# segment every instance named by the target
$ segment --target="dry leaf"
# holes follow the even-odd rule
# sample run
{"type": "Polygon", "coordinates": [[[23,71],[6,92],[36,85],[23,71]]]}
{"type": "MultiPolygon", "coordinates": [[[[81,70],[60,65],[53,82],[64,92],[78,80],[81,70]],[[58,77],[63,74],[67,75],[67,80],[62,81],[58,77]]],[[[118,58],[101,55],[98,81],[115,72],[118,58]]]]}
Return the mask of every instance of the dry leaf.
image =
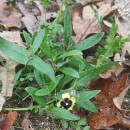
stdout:
{"type": "Polygon", "coordinates": [[[5,98],[0,94],[0,111],[1,111],[3,106],[5,102],[5,98]]]}
{"type": "Polygon", "coordinates": [[[101,77],[101,78],[106,79],[111,77],[111,72],[112,71],[108,70],[107,71],[101,74],[98,75],[101,77]]]}
{"type": "Polygon", "coordinates": [[[39,30],[39,26],[37,24],[37,20],[35,16],[31,15],[29,15],[29,14],[25,16],[21,18],[21,19],[27,28],[28,31],[32,34],[37,31],[39,30]]]}
{"type": "Polygon", "coordinates": [[[0,32],[0,36],[11,42],[15,42],[15,43],[19,44],[19,45],[24,47],[24,45],[20,35],[20,31],[2,31],[4,32],[0,32]]]}
{"type": "Polygon", "coordinates": [[[8,97],[12,96],[12,94],[14,83],[15,68],[17,65],[17,63],[11,60],[7,57],[1,52],[0,53],[0,57],[5,60],[6,63],[5,64],[6,68],[2,66],[0,66],[0,79],[2,82],[2,89],[1,94],[6,97],[10,96],[8,97]]]}
{"type": "Polygon", "coordinates": [[[114,61],[121,61],[121,57],[119,53],[116,53],[114,56],[114,61]]]}
{"type": "MultiPolygon", "coordinates": [[[[125,38],[129,37],[129,33],[130,34],[128,30],[130,29],[125,25],[124,26],[125,22],[121,19],[119,19],[115,14],[115,22],[118,26],[118,31],[117,32],[119,35],[124,37],[125,38]],[[125,28],[125,26],[126,26],[126,27],[125,28]]],[[[103,20],[103,22],[107,27],[111,28],[112,26],[113,25],[109,22],[105,20],[103,20]]],[[[126,24],[129,25],[129,23],[126,24]]]]}
{"type": "Polygon", "coordinates": [[[32,127],[31,127],[32,125],[31,121],[30,122],[29,115],[30,115],[29,112],[25,112],[24,117],[21,125],[23,129],[25,129],[25,130],[32,130],[32,127]],[[31,127],[31,128],[30,128],[31,127]]]}
{"type": "MultiPolygon", "coordinates": [[[[95,15],[93,9],[89,6],[85,6],[84,8],[79,4],[74,6],[71,12],[73,29],[75,36],[72,36],[73,39],[76,44],[80,41],[84,40],[88,35],[95,33],[99,33],[101,30],[101,28],[99,24],[98,25],[98,21],[95,17],[95,15]]],[[[112,6],[111,8],[110,4],[106,4],[102,6],[98,9],[97,10],[95,6],[93,6],[102,17],[104,17],[108,15],[112,10],[113,12],[112,6]]]]}
{"type": "Polygon", "coordinates": [[[52,18],[50,17],[55,18],[57,13],[53,12],[48,12],[46,13],[44,8],[40,3],[40,1],[34,1],[37,6],[38,7],[40,12],[38,16],[35,16],[33,13],[29,12],[29,11],[22,3],[18,3],[18,6],[20,10],[23,14],[24,15],[21,19],[24,24],[29,32],[32,34],[40,29],[40,26],[44,24],[46,20],[52,18]]]}
{"type": "Polygon", "coordinates": [[[27,28],[30,33],[33,34],[34,32],[38,31],[39,27],[38,22],[35,16],[30,13],[29,12],[23,4],[19,3],[18,2],[18,6],[20,10],[24,15],[21,19],[24,24],[27,28]]]}
{"type": "Polygon", "coordinates": [[[118,64],[114,66],[111,68],[111,73],[115,73],[113,74],[117,77],[124,69],[122,65],[118,64]]]}
{"type": "MultiPolygon", "coordinates": [[[[0,79],[2,82],[2,89],[1,94],[6,97],[7,97],[10,96],[8,97],[12,96],[12,94],[14,83],[15,68],[17,65],[17,63],[11,60],[4,54],[0,51],[0,58],[5,60],[5,66],[0,66],[0,79]],[[6,65],[6,69],[5,67],[6,65]]],[[[15,42],[21,46],[25,47],[24,46],[24,45],[20,36],[20,32],[16,31],[12,32],[6,31],[4,31],[0,33],[0,37],[1,36],[6,39],[10,41],[15,42]]]]}
{"type": "Polygon", "coordinates": [[[72,37],[75,43],[77,43],[82,40],[85,39],[86,36],[93,33],[97,33],[101,31],[101,30],[100,26],[99,26],[97,21],[94,15],[94,11],[92,10],[90,6],[87,6],[83,8],[83,12],[80,13],[78,7],[74,8],[73,8],[71,13],[72,15],[72,20],[73,30],[76,36],[74,36],[72,37]],[[82,16],[79,15],[83,14],[82,15],[82,16]]]}
{"type": "MultiPolygon", "coordinates": [[[[118,26],[118,33],[119,35],[125,37],[123,38],[127,38],[129,35],[128,30],[127,32],[127,28],[126,30],[123,24],[122,25],[123,21],[118,19],[116,15],[115,17],[115,22],[118,26]],[[122,23],[121,24],[121,22],[122,22],[122,23]]],[[[129,25],[129,24],[128,23],[128,25],[129,25]]]]}
{"type": "Polygon", "coordinates": [[[106,4],[102,5],[98,10],[98,13],[104,18],[105,17],[113,11],[115,9],[110,5],[112,4],[106,4]]]}
{"type": "Polygon", "coordinates": [[[115,77],[116,75],[116,77],[125,69],[119,64],[116,65],[112,67],[112,68],[101,74],[99,74],[100,77],[104,79],[110,78],[112,75],[113,73],[115,77]]]}
{"type": "Polygon", "coordinates": [[[77,3],[82,3],[80,4],[85,5],[91,2],[91,3],[95,3],[100,2],[105,0],[76,0],[77,3]]]}
{"type": "Polygon", "coordinates": [[[124,118],[122,119],[120,124],[125,127],[128,128],[130,128],[130,119],[129,121],[130,115],[127,120],[127,118],[124,118]]]}
{"type": "Polygon", "coordinates": [[[117,97],[113,98],[113,101],[116,107],[120,110],[122,110],[122,108],[121,108],[124,97],[126,94],[130,86],[129,86],[123,90],[117,97]]]}
{"type": "Polygon", "coordinates": [[[124,45],[124,47],[122,48],[122,52],[125,56],[126,51],[128,51],[130,55],[130,42],[126,42],[124,45]]]}
{"type": "Polygon", "coordinates": [[[3,3],[8,2],[5,0],[1,0],[0,2],[3,3]]]}
{"type": "Polygon", "coordinates": [[[44,24],[46,20],[46,13],[45,8],[41,5],[40,1],[35,1],[35,2],[41,13],[41,15],[39,16],[37,16],[38,21],[40,25],[44,24]]]}
{"type": "MultiPolygon", "coordinates": [[[[51,11],[48,11],[46,12],[45,8],[41,5],[40,1],[35,1],[35,2],[41,13],[41,15],[40,16],[37,16],[38,22],[40,25],[43,25],[43,23],[45,23],[46,22],[46,20],[51,19],[51,18],[55,18],[57,15],[56,11],[55,10],[57,10],[55,9],[55,4],[52,6],[51,11]],[[53,8],[54,7],[54,9],[53,8]],[[54,10],[54,11],[53,11],[54,10]]],[[[57,2],[60,6],[61,2],[57,2]]]]}
{"type": "Polygon", "coordinates": [[[20,28],[21,26],[21,19],[20,19],[22,15],[22,14],[18,12],[19,11],[14,9],[14,8],[4,4],[0,2],[0,24],[1,24],[6,28],[15,27],[20,28]]]}
{"type": "Polygon", "coordinates": [[[112,26],[112,24],[106,20],[103,20],[103,22],[107,27],[111,28],[112,26]]]}
{"type": "Polygon", "coordinates": [[[115,109],[111,109],[113,108],[106,110],[105,112],[103,111],[98,113],[92,114],[91,115],[87,117],[87,122],[90,127],[92,130],[95,129],[93,130],[97,129],[100,130],[111,126],[120,122],[121,120],[121,113],[115,109]]]}
{"type": "Polygon", "coordinates": [[[126,42],[123,47],[122,50],[121,60],[124,61],[125,59],[125,55],[127,51],[130,55],[130,42],[126,42]]]}
{"type": "Polygon", "coordinates": [[[15,112],[9,111],[5,118],[1,121],[3,122],[0,122],[0,129],[3,130],[10,130],[15,121],[16,121],[17,117],[17,113],[18,112],[14,111],[15,112]]]}
{"type": "Polygon", "coordinates": [[[128,74],[121,74],[117,77],[113,78],[113,77],[106,79],[98,79],[96,82],[92,83],[90,89],[94,90],[97,89],[102,91],[91,101],[97,106],[98,110],[99,108],[99,113],[94,113],[87,117],[88,124],[91,128],[92,129],[101,129],[112,126],[113,125],[119,123],[122,119],[122,114],[117,108],[113,102],[113,98],[117,97],[125,88],[129,85],[130,81],[127,80],[128,74]]]}

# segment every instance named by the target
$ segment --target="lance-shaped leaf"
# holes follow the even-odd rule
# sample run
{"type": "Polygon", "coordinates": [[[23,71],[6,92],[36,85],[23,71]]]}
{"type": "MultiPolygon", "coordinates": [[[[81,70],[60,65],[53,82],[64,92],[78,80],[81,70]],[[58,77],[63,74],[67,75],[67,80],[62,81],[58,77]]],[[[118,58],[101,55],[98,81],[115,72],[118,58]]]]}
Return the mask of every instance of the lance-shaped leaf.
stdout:
{"type": "Polygon", "coordinates": [[[34,55],[32,59],[32,61],[31,59],[29,63],[31,64],[39,71],[43,74],[46,74],[51,80],[55,82],[55,74],[53,68],[51,67],[52,66],[46,63],[39,57],[35,55],[34,55]]]}
{"type": "Polygon", "coordinates": [[[32,46],[34,54],[36,51],[37,51],[41,44],[44,38],[45,34],[45,29],[41,29],[43,30],[40,30],[40,32],[38,32],[37,36],[35,38],[32,46]]]}
{"type": "Polygon", "coordinates": [[[19,45],[12,42],[8,41],[1,37],[0,38],[0,50],[7,56],[11,59],[15,61],[16,62],[23,64],[26,64],[27,63],[29,59],[29,55],[27,51],[24,47],[19,46],[19,45]]]}
{"type": "Polygon", "coordinates": [[[71,41],[72,28],[71,21],[70,11],[72,7],[69,7],[65,10],[64,15],[64,32],[65,44],[68,45],[71,41]]]}
{"type": "Polygon", "coordinates": [[[81,51],[88,49],[95,45],[101,40],[104,35],[104,32],[103,32],[96,34],[84,40],[77,44],[76,49],[80,50],[81,51]]]}
{"type": "Polygon", "coordinates": [[[71,76],[75,78],[79,78],[79,73],[75,70],[69,67],[68,68],[66,67],[62,68],[61,68],[58,70],[65,74],[71,76]]]}
{"type": "Polygon", "coordinates": [[[59,59],[71,56],[80,56],[84,54],[80,51],[78,50],[71,50],[67,52],[58,57],[57,59],[59,59]]]}
{"type": "Polygon", "coordinates": [[[76,79],[74,83],[74,86],[78,87],[83,86],[83,85],[97,76],[110,68],[114,65],[115,65],[119,62],[110,62],[112,63],[108,63],[100,66],[101,67],[96,68],[96,67],[89,69],[85,71],[80,74],[80,78],[76,79]]]}

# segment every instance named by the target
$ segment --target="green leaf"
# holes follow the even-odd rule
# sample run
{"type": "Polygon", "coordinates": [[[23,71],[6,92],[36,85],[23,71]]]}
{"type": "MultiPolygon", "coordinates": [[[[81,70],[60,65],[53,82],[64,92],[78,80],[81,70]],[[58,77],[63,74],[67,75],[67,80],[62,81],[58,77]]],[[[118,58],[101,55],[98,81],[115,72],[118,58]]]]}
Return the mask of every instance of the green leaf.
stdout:
{"type": "Polygon", "coordinates": [[[77,124],[73,123],[75,122],[70,122],[70,124],[71,128],[76,129],[77,124]]]}
{"type": "Polygon", "coordinates": [[[40,48],[43,52],[44,53],[49,57],[51,57],[51,53],[49,48],[47,44],[45,42],[41,44],[40,48]]]}
{"type": "Polygon", "coordinates": [[[0,50],[7,56],[11,59],[15,61],[16,62],[20,63],[21,64],[27,64],[28,60],[29,62],[29,57],[28,53],[26,49],[20,46],[19,45],[12,42],[8,41],[1,37],[0,38],[0,50]]]}
{"type": "Polygon", "coordinates": [[[46,7],[51,8],[50,0],[40,0],[41,4],[46,7]]]}
{"type": "Polygon", "coordinates": [[[78,50],[71,50],[67,52],[58,57],[57,59],[59,59],[71,56],[80,56],[84,54],[80,51],[78,50]]]}
{"type": "Polygon", "coordinates": [[[64,86],[72,80],[73,80],[73,77],[66,75],[60,80],[60,81],[57,87],[57,91],[58,91],[64,88],[64,86]]]}
{"type": "Polygon", "coordinates": [[[114,65],[118,64],[118,62],[110,62],[112,63],[108,63],[100,66],[101,67],[96,68],[92,68],[85,71],[80,74],[80,78],[75,80],[74,85],[75,86],[78,88],[78,87],[82,86],[88,82],[89,81],[96,77],[100,74],[112,67],[114,65]]]}
{"type": "Polygon", "coordinates": [[[42,75],[38,70],[34,69],[34,76],[36,80],[40,87],[41,86],[45,83],[44,82],[42,76],[42,75]]]}
{"type": "Polygon", "coordinates": [[[40,96],[44,96],[50,94],[56,87],[62,77],[62,75],[58,75],[57,77],[56,75],[56,82],[53,82],[53,81],[49,84],[50,85],[45,88],[39,89],[35,94],[35,95],[40,96]]]}
{"type": "Polygon", "coordinates": [[[32,39],[31,36],[29,35],[30,34],[25,31],[23,31],[23,35],[25,40],[28,45],[32,45],[31,44],[32,39]]]}
{"type": "Polygon", "coordinates": [[[76,99],[78,105],[83,108],[92,112],[97,112],[97,110],[94,104],[93,104],[88,100],[90,99],[96,95],[101,91],[99,90],[95,90],[93,91],[83,91],[79,92],[79,93],[76,99]]]}
{"type": "Polygon", "coordinates": [[[101,40],[104,35],[104,32],[102,32],[97,34],[96,34],[90,37],[85,40],[80,42],[80,43],[77,44],[76,49],[80,50],[81,51],[88,49],[95,45],[101,40]]]}
{"type": "Polygon", "coordinates": [[[89,100],[85,99],[85,100],[81,98],[83,97],[80,97],[76,99],[78,105],[83,108],[89,111],[94,112],[98,112],[98,111],[95,105],[89,100]]]}
{"type": "Polygon", "coordinates": [[[90,130],[90,128],[91,127],[87,126],[82,129],[84,130],[90,130]]]}
{"type": "Polygon", "coordinates": [[[81,119],[79,117],[73,114],[69,111],[65,109],[61,108],[54,107],[51,111],[52,112],[54,116],[65,119],[75,121],[81,119]]]}
{"type": "Polygon", "coordinates": [[[39,89],[35,94],[37,96],[44,96],[50,94],[50,91],[47,87],[46,85],[46,88],[39,89]]]}
{"type": "Polygon", "coordinates": [[[77,125],[76,128],[76,130],[81,130],[80,127],[80,125],[77,125]]]}
{"type": "Polygon", "coordinates": [[[56,78],[56,82],[53,82],[53,81],[49,84],[48,88],[50,91],[51,93],[57,86],[57,85],[62,77],[64,76],[62,75],[57,75],[56,78]]]}
{"type": "Polygon", "coordinates": [[[35,95],[35,92],[38,90],[36,88],[32,87],[26,87],[25,89],[33,99],[34,100],[40,105],[43,106],[47,105],[46,104],[43,97],[39,97],[35,95]]]}
{"type": "Polygon", "coordinates": [[[69,65],[77,68],[81,70],[85,68],[86,65],[85,64],[82,60],[83,59],[81,59],[77,57],[76,58],[74,57],[72,58],[68,58],[68,63],[69,65]]]}
{"type": "Polygon", "coordinates": [[[38,56],[34,55],[32,60],[30,60],[30,62],[37,70],[43,74],[46,74],[51,80],[55,82],[55,74],[53,68],[51,67],[52,66],[46,63],[39,57],[38,56]]]}
{"type": "Polygon", "coordinates": [[[60,121],[63,127],[66,128],[68,127],[68,122],[66,120],[62,119],[60,121]]]}
{"type": "Polygon", "coordinates": [[[16,82],[18,80],[23,70],[22,68],[21,70],[20,70],[15,74],[14,79],[16,82]]]}
{"type": "Polygon", "coordinates": [[[65,44],[68,45],[69,45],[69,44],[71,41],[72,30],[71,21],[70,11],[72,8],[73,7],[69,7],[65,10],[64,15],[64,34],[65,44]]]}
{"type": "Polygon", "coordinates": [[[80,95],[83,99],[87,100],[92,98],[100,92],[100,90],[95,90],[91,91],[80,91],[79,93],[79,97],[80,95]]]}
{"type": "Polygon", "coordinates": [[[75,78],[79,78],[79,73],[75,70],[71,68],[67,67],[69,68],[61,68],[58,70],[65,74],[71,76],[75,78]]]}
{"type": "Polygon", "coordinates": [[[36,51],[37,51],[43,41],[45,34],[45,29],[41,29],[43,30],[40,30],[40,32],[38,32],[37,36],[35,38],[32,46],[34,54],[36,51]]]}
{"type": "Polygon", "coordinates": [[[78,124],[81,125],[86,125],[86,119],[83,119],[79,120],[78,124]]]}
{"type": "Polygon", "coordinates": [[[68,64],[71,66],[73,66],[79,69],[80,70],[86,69],[84,70],[92,68],[92,63],[88,62],[86,59],[78,57],[70,57],[72,58],[68,58],[68,64]]]}

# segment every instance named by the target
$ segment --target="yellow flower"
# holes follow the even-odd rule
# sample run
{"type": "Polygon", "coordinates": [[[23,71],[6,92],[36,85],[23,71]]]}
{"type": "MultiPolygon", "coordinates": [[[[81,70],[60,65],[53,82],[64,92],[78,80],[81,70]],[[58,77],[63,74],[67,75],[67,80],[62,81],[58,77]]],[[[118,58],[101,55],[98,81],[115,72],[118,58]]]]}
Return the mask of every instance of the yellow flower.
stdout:
{"type": "Polygon", "coordinates": [[[65,109],[72,110],[74,105],[75,105],[76,102],[75,97],[70,97],[69,93],[64,93],[66,94],[62,94],[62,99],[64,100],[62,100],[57,103],[57,107],[64,108],[65,109]]]}

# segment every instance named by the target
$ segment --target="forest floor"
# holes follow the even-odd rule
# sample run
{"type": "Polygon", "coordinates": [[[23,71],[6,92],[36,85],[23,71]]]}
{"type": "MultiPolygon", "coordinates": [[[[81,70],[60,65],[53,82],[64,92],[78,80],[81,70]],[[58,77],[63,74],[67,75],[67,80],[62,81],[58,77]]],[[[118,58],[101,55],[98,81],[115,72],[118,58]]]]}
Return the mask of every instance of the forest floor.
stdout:
{"type": "MultiPolygon", "coordinates": [[[[75,130],[73,129],[80,130],[89,130],[89,129],[93,130],[97,129],[106,130],[130,130],[130,90],[129,86],[130,80],[129,81],[130,61],[130,40],[126,40],[121,47],[110,56],[109,56],[107,60],[112,62],[119,61],[119,63],[114,66],[103,73],[102,72],[88,82],[85,89],[92,90],[101,90],[101,92],[93,98],[92,97],[91,101],[96,107],[99,112],[94,113],[89,111],[82,108],[76,108],[71,112],[85,119],[87,123],[80,126],[76,122],[74,127],[68,123],[67,125],[60,121],[59,118],[55,118],[49,113],[37,113],[37,110],[31,110],[26,109],[26,106],[34,107],[32,106],[36,104],[34,97],[29,93],[25,92],[25,87],[31,86],[35,87],[37,85],[35,81],[33,84],[34,76],[29,71],[27,74],[25,69],[29,69],[28,68],[25,63],[24,73],[25,73],[24,77],[20,77],[20,71],[23,65],[19,64],[8,58],[8,53],[7,55],[3,53],[1,45],[0,46],[0,81],[1,85],[0,104],[0,109],[2,110],[0,114],[0,130],[75,130]],[[12,71],[10,74],[10,70],[12,71]]],[[[62,16],[66,8],[73,5],[73,6],[70,12],[71,19],[72,33],[71,37],[73,40],[75,45],[77,45],[82,41],[94,35],[99,33],[104,32],[104,39],[100,40],[97,44],[87,49],[82,51],[84,59],[93,64],[96,64],[98,60],[95,54],[104,41],[104,40],[111,32],[112,36],[113,31],[110,30],[114,24],[119,25],[114,37],[123,38],[130,38],[130,8],[129,10],[130,4],[129,0],[124,1],[122,0],[61,0],[0,0],[0,37],[1,37],[22,47],[28,49],[27,41],[23,33],[25,31],[31,36],[35,37],[34,33],[39,31],[41,27],[46,26],[50,24],[55,23],[59,20],[61,25],[64,27],[62,16]],[[56,16],[61,15],[61,19],[56,16]]],[[[61,26],[55,24],[56,32],[58,32],[61,26]]],[[[64,39],[62,34],[58,39],[60,44],[63,39],[64,39]]],[[[116,48],[117,44],[111,46],[112,48],[116,48]]],[[[39,50],[38,55],[42,54],[39,50]]],[[[70,82],[68,84],[70,87],[70,82]]],[[[53,37],[51,34],[51,38],[53,37]]],[[[57,47],[59,46],[53,45],[57,47]]],[[[46,62],[50,62],[49,60],[46,62]]]]}

